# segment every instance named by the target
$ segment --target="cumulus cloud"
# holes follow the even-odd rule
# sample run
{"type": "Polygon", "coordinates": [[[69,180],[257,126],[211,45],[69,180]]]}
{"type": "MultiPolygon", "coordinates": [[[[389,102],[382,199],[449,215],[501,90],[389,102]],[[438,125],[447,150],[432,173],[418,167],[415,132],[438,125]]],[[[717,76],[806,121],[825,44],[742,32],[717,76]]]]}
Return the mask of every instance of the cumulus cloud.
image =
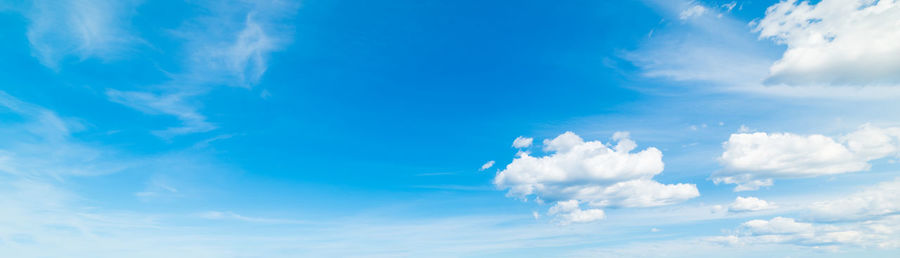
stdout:
{"type": "Polygon", "coordinates": [[[900,128],[879,128],[866,123],[856,131],[837,139],[818,134],[808,135],[801,135],[789,133],[764,133],[766,132],[732,134],[722,146],[725,150],[719,159],[725,169],[714,174],[712,178],[716,183],[737,184],[735,191],[756,190],[760,187],[773,185],[773,179],[811,177],[862,171],[870,169],[868,161],[898,154],[898,147],[900,143],[900,128]]]}
{"type": "Polygon", "coordinates": [[[512,145],[513,147],[518,148],[526,148],[531,146],[533,142],[533,138],[518,136],[514,141],[512,145]]]}
{"type": "Polygon", "coordinates": [[[844,245],[868,247],[894,248],[898,246],[896,236],[892,230],[884,231],[885,227],[894,228],[898,225],[897,217],[872,223],[835,226],[799,222],[792,218],[776,217],[769,220],[753,220],[745,222],[731,235],[708,238],[711,241],[731,245],[780,244],[789,244],[802,246],[823,247],[834,247],[844,245]]]}
{"type": "Polygon", "coordinates": [[[29,23],[26,33],[34,56],[44,65],[52,68],[56,68],[60,60],[68,56],[74,56],[80,59],[94,58],[108,59],[113,58],[140,40],[129,32],[130,17],[137,5],[137,1],[109,1],[105,0],[91,1],[77,0],[55,1],[47,1],[40,0],[32,2],[30,6],[22,8],[29,23]]]}
{"type": "Polygon", "coordinates": [[[600,209],[581,209],[578,200],[571,200],[567,201],[562,201],[558,202],[548,210],[548,215],[555,215],[558,221],[562,224],[591,222],[605,218],[605,212],[600,209]]]}
{"type": "Polygon", "coordinates": [[[771,244],[788,244],[804,246],[850,246],[892,248],[900,247],[900,178],[890,182],[885,182],[839,199],[817,202],[804,209],[809,221],[803,222],[793,218],[777,217],[767,220],[751,220],[744,223],[729,235],[710,238],[711,241],[732,245],[771,244]]]}
{"type": "Polygon", "coordinates": [[[900,41],[900,30],[895,29],[900,21],[900,4],[895,1],[857,0],[823,0],[815,4],[805,1],[790,0],[780,2],[769,7],[764,18],[752,25],[761,38],[768,38],[788,47],[782,57],[770,67],[770,74],[766,81],[775,84],[802,85],[818,84],[837,85],[852,85],[897,84],[900,80],[900,45],[895,43],[900,41]]]}
{"type": "Polygon", "coordinates": [[[730,212],[740,212],[759,211],[764,210],[773,209],[777,207],[773,203],[762,200],[755,197],[742,197],[738,196],[740,197],[736,197],[735,201],[729,205],[728,210],[730,212]]]}
{"type": "MultiPolygon", "coordinates": [[[[900,73],[881,71],[893,69],[894,63],[883,61],[899,55],[887,54],[872,59],[867,56],[877,49],[891,48],[896,44],[867,42],[863,44],[881,44],[876,48],[869,47],[840,49],[829,47],[834,52],[816,51],[803,52],[803,56],[813,56],[813,59],[785,58],[786,54],[782,48],[775,48],[766,40],[760,40],[761,33],[759,20],[748,27],[748,21],[729,15],[727,9],[731,4],[716,9],[708,8],[705,15],[695,16],[686,20],[680,20],[680,14],[685,10],[685,6],[694,6],[694,1],[685,0],[667,1],[646,1],[658,9],[667,20],[678,20],[678,23],[662,22],[638,49],[624,53],[623,57],[639,68],[644,76],[691,83],[685,85],[694,85],[703,90],[736,92],[792,98],[890,100],[900,97],[900,87],[895,87],[900,73]],[[786,69],[782,76],[775,76],[773,63],[779,60],[794,59],[790,64],[807,62],[822,68],[808,69],[786,69]],[[826,64],[820,62],[826,56],[855,56],[852,62],[836,61],[826,64]],[[835,87],[836,84],[851,84],[861,87],[835,87]],[[870,76],[872,78],[854,78],[846,74],[854,74],[858,77],[870,76]],[[733,65],[721,65],[724,61],[733,65]],[[847,67],[828,69],[842,65],[847,67]],[[872,62],[862,65],[867,60],[872,62]],[[709,14],[718,11],[717,15],[709,14]]],[[[786,25],[808,23],[815,26],[823,26],[817,18],[806,21],[797,20],[786,25]]],[[[873,27],[860,22],[861,30],[883,27],[889,28],[891,23],[887,22],[873,27]]],[[[853,12],[834,14],[834,16],[855,19],[856,10],[847,9],[853,12]]],[[[885,35],[871,35],[871,38],[883,39],[898,32],[892,31],[885,35]]],[[[793,48],[795,55],[800,56],[800,49],[808,48],[795,44],[793,48]]],[[[781,29],[803,30],[810,26],[796,27],[785,26],[781,29]]],[[[897,5],[886,1],[879,1],[880,6],[897,5]]],[[[788,6],[798,1],[788,1],[777,5],[788,6]]],[[[862,9],[874,10],[868,5],[861,5],[862,9]]],[[[839,1],[854,4],[861,1],[839,1]]],[[[853,40],[864,40],[870,37],[861,37],[853,40]]],[[[739,2],[734,9],[742,9],[739,2]]],[[[821,1],[818,6],[830,1],[821,1]]],[[[823,35],[812,35],[819,38],[823,35]]],[[[796,4],[802,6],[809,4],[796,4]]]]}
{"type": "Polygon", "coordinates": [[[494,183],[499,189],[508,189],[507,195],[527,199],[531,197],[550,202],[556,202],[553,214],[564,221],[573,222],[585,222],[603,218],[599,212],[592,209],[583,210],[579,207],[583,205],[594,208],[613,207],[648,207],[674,204],[700,195],[694,184],[662,184],[651,179],[663,171],[662,153],[658,149],[651,147],[638,152],[631,153],[637,146],[625,132],[616,133],[612,139],[617,142],[613,147],[598,141],[585,141],[573,132],[566,132],[552,139],[544,140],[543,145],[547,155],[540,157],[531,156],[527,153],[522,153],[495,176],[494,183]]]}
{"type": "Polygon", "coordinates": [[[495,161],[493,160],[491,160],[485,163],[480,167],[479,171],[483,171],[492,167],[495,163],[495,161]]]}

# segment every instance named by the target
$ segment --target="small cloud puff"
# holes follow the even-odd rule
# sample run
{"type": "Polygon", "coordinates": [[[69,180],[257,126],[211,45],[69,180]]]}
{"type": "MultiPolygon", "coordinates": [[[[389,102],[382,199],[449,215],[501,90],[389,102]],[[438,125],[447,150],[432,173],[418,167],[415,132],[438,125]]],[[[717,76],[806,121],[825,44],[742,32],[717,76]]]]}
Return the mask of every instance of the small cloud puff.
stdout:
{"type": "Polygon", "coordinates": [[[513,147],[518,148],[527,148],[531,146],[533,142],[533,138],[518,136],[514,141],[512,145],[513,147]]]}
{"type": "Polygon", "coordinates": [[[742,197],[738,196],[732,204],[729,205],[728,210],[730,212],[743,212],[758,211],[772,209],[777,208],[777,206],[770,202],[753,197],[742,197]]]}
{"type": "Polygon", "coordinates": [[[483,171],[492,167],[495,163],[495,161],[493,160],[491,160],[487,162],[480,167],[479,171],[483,171]]]}
{"type": "Polygon", "coordinates": [[[700,5],[694,5],[684,10],[679,14],[679,18],[682,20],[686,20],[695,17],[700,16],[706,13],[708,9],[700,5]]]}
{"type": "Polygon", "coordinates": [[[548,214],[551,215],[556,215],[557,221],[562,225],[566,225],[572,223],[579,223],[590,222],[603,219],[605,218],[605,212],[600,209],[587,209],[581,210],[578,200],[569,200],[567,201],[561,201],[549,209],[548,214]]]}

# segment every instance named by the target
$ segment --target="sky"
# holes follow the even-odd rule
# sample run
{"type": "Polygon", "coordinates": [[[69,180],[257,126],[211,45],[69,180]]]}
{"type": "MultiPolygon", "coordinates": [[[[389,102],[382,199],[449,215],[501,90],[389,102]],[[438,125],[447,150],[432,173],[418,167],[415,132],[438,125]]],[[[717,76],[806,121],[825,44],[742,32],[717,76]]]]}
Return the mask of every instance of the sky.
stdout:
{"type": "Polygon", "coordinates": [[[409,1],[280,0],[270,1],[9,0],[0,2],[0,205],[0,257],[895,257],[900,249],[900,47],[900,2],[888,0],[749,1],[409,1]]]}

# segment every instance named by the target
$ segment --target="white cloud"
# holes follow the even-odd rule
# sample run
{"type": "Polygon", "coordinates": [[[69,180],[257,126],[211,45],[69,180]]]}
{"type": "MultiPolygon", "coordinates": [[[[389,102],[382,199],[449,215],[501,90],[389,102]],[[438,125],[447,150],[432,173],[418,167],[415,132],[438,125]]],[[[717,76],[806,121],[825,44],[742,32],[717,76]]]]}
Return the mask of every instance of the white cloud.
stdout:
{"type": "MultiPolygon", "coordinates": [[[[200,114],[198,105],[188,100],[197,96],[204,94],[214,87],[223,85],[249,88],[258,83],[267,69],[267,59],[270,54],[279,50],[290,41],[291,31],[273,21],[282,20],[296,8],[295,3],[282,1],[260,2],[230,2],[226,4],[209,4],[200,7],[208,9],[209,16],[197,17],[173,33],[186,41],[186,46],[181,53],[185,68],[181,71],[173,74],[171,81],[157,87],[160,93],[140,92],[124,92],[108,89],[107,94],[110,100],[150,114],[163,114],[175,116],[181,121],[182,126],[154,131],[156,135],[166,138],[186,134],[205,132],[216,129],[215,125],[206,121],[206,117],[200,114]]],[[[264,90],[263,97],[267,95],[264,90]]]]}
{"type": "Polygon", "coordinates": [[[816,219],[829,221],[840,220],[864,220],[869,218],[894,214],[900,214],[900,178],[893,181],[881,183],[875,186],[842,198],[814,203],[809,207],[809,214],[816,219]]]}
{"type": "Polygon", "coordinates": [[[769,7],[764,18],[754,24],[760,38],[769,38],[780,44],[786,45],[787,49],[781,58],[771,66],[767,81],[774,84],[805,85],[823,84],[828,85],[894,85],[900,82],[900,47],[895,43],[900,41],[900,32],[896,28],[900,20],[900,5],[895,1],[849,0],[823,0],[815,4],[793,0],[780,2],[769,7]]]}
{"type": "Polygon", "coordinates": [[[271,218],[255,217],[251,217],[242,215],[229,211],[207,211],[196,214],[198,217],[206,219],[215,220],[234,220],[251,223],[274,224],[311,224],[307,221],[284,219],[271,218]]]}
{"type": "Polygon", "coordinates": [[[811,177],[868,170],[870,166],[868,161],[898,154],[899,146],[900,128],[889,128],[883,129],[865,123],[856,131],[837,140],[823,135],[800,135],[788,133],[764,133],[766,132],[732,134],[727,142],[722,145],[725,150],[719,159],[724,169],[713,174],[712,178],[716,183],[737,184],[736,191],[755,190],[762,186],[772,186],[773,179],[811,177]]]}
{"type": "Polygon", "coordinates": [[[480,167],[479,171],[483,171],[492,167],[495,163],[495,161],[493,160],[491,160],[487,162],[480,167]]]}
{"type": "MultiPolygon", "coordinates": [[[[585,141],[573,132],[566,132],[551,140],[544,140],[544,150],[550,154],[542,157],[534,157],[526,153],[522,153],[495,176],[494,183],[499,189],[508,189],[508,195],[526,199],[531,196],[550,202],[565,202],[566,207],[571,208],[574,201],[576,209],[581,203],[594,208],[610,207],[648,207],[674,204],[698,196],[699,192],[694,184],[662,184],[651,179],[663,171],[662,153],[657,149],[651,147],[636,153],[631,153],[637,146],[625,132],[616,133],[613,138],[617,143],[611,148],[599,141],[585,141]]],[[[570,216],[559,216],[563,219],[579,219],[582,223],[587,218],[598,219],[604,217],[589,209],[574,213],[570,216]]],[[[556,208],[557,213],[563,214],[560,209],[576,211],[572,209],[556,208]]]]}
{"type": "MultiPolygon", "coordinates": [[[[780,59],[785,60],[785,53],[782,49],[773,47],[767,42],[759,40],[760,35],[747,28],[747,21],[726,14],[718,18],[708,15],[696,16],[676,24],[663,22],[639,48],[625,53],[623,57],[639,68],[644,76],[691,83],[683,85],[714,92],[732,92],[791,98],[883,100],[891,100],[900,97],[900,87],[895,87],[900,73],[883,71],[892,69],[897,70],[893,63],[878,66],[878,62],[898,56],[894,54],[886,55],[873,59],[860,57],[850,62],[836,62],[821,65],[821,71],[809,71],[807,76],[820,83],[805,83],[798,69],[793,69],[792,75],[779,78],[772,77],[773,63],[780,59]],[[848,83],[858,80],[856,87],[836,87],[830,84],[848,83]],[[837,68],[841,64],[854,64],[854,67],[837,68]],[[796,80],[797,84],[787,84],[786,79],[796,80]],[[835,67],[827,72],[824,66],[835,67]],[[868,83],[864,80],[863,76],[870,76],[868,83]],[[870,60],[870,64],[855,65],[870,60]],[[829,80],[836,81],[829,84],[823,84],[829,80]],[[721,65],[724,61],[731,65],[721,65]],[[768,77],[770,83],[764,83],[768,77]],[[886,84],[878,81],[894,83],[886,84]]],[[[677,20],[685,7],[693,5],[693,1],[658,1],[647,1],[669,20],[677,20]]],[[[871,53],[876,50],[860,49],[847,49],[852,51],[828,47],[836,52],[821,53],[836,57],[871,53]]],[[[878,49],[891,48],[896,44],[871,43],[882,45],[878,49]]],[[[874,27],[890,27],[889,22],[874,27]]],[[[875,38],[882,39],[887,36],[873,34],[875,38]]],[[[648,89],[654,91],[667,90],[656,88],[648,89]]],[[[883,0],[879,5],[888,5],[883,0]]],[[[815,24],[820,24],[818,20],[813,20],[815,24]]],[[[810,51],[809,55],[819,55],[810,51]]],[[[806,61],[821,59],[817,57],[806,61]]],[[[851,4],[855,1],[843,1],[851,4]]]]}
{"type": "Polygon", "coordinates": [[[89,1],[83,0],[49,1],[38,0],[33,2],[30,6],[24,8],[24,13],[29,22],[27,30],[27,37],[31,46],[33,54],[43,65],[53,68],[57,68],[58,62],[68,56],[74,56],[82,60],[94,57],[104,59],[114,58],[140,40],[129,32],[130,17],[137,5],[137,1],[111,1],[105,0],[89,1]]]}
{"type": "Polygon", "coordinates": [[[283,16],[283,12],[289,12],[290,6],[283,6],[284,10],[271,10],[271,6],[257,5],[245,7],[251,9],[242,15],[243,21],[232,21],[231,10],[211,10],[219,16],[197,19],[201,21],[187,27],[179,33],[188,41],[188,48],[186,52],[186,61],[189,66],[186,74],[182,74],[182,79],[196,83],[207,83],[246,87],[250,87],[257,83],[267,69],[267,59],[270,54],[280,49],[290,41],[290,33],[286,29],[272,23],[271,21],[283,16]],[[222,27],[224,23],[226,27],[213,30],[218,33],[210,32],[210,27],[222,27]]]}
{"type": "Polygon", "coordinates": [[[605,217],[605,212],[600,209],[581,209],[578,200],[570,200],[566,201],[559,201],[547,211],[549,215],[555,215],[560,224],[565,225],[572,223],[584,223],[604,219],[605,217]]]}
{"type": "Polygon", "coordinates": [[[729,204],[728,211],[731,212],[738,212],[759,211],[764,210],[773,209],[777,207],[773,203],[762,200],[755,197],[742,197],[738,196],[733,203],[729,204]]]}
{"type": "Polygon", "coordinates": [[[41,175],[45,176],[78,175],[91,175],[112,173],[134,165],[115,160],[121,155],[115,151],[79,142],[71,138],[72,133],[80,130],[84,127],[76,120],[59,117],[55,112],[39,106],[24,102],[0,90],[0,111],[8,111],[22,120],[17,119],[5,122],[0,127],[0,159],[0,172],[23,176],[33,177],[41,175]]]}
{"type": "MultiPolygon", "coordinates": [[[[747,84],[757,85],[767,74],[767,69],[775,58],[757,39],[748,29],[745,22],[727,16],[720,18],[709,15],[693,15],[695,4],[691,1],[647,1],[655,9],[660,10],[665,20],[681,19],[679,23],[663,22],[654,31],[653,36],[642,43],[638,49],[624,53],[623,58],[640,68],[644,76],[677,81],[701,81],[727,85],[729,87],[743,86],[747,84]],[[731,65],[722,65],[725,59],[731,65]],[[689,18],[686,14],[692,14],[689,18]]],[[[704,13],[711,11],[703,7],[704,13]]]]}
{"type": "Polygon", "coordinates": [[[822,135],[799,135],[788,133],[771,133],[760,132],[754,133],[732,134],[728,141],[724,143],[725,152],[719,158],[728,170],[747,171],[755,171],[797,177],[834,174],[867,169],[869,165],[863,160],[857,159],[849,149],[829,137],[822,135]]]}
{"type": "Polygon", "coordinates": [[[709,238],[710,241],[733,245],[778,244],[791,244],[803,246],[824,246],[843,245],[876,246],[886,247],[894,244],[881,233],[856,225],[839,227],[816,225],[811,223],[797,222],[794,218],[776,217],[769,220],[753,220],[743,223],[732,235],[709,238]]]}
{"type": "Polygon", "coordinates": [[[900,248],[900,216],[889,216],[880,219],[862,222],[845,224],[820,224],[799,222],[792,218],[776,217],[769,220],[753,220],[745,222],[735,231],[729,235],[708,238],[709,241],[730,245],[786,244],[813,247],[827,247],[835,249],[845,246],[888,248],[900,248]]]}
{"type": "Polygon", "coordinates": [[[803,209],[803,213],[810,220],[806,222],[799,222],[794,218],[777,217],[767,220],[753,220],[743,223],[738,229],[727,236],[713,237],[708,240],[734,245],[765,244],[790,244],[803,246],[824,247],[852,246],[890,248],[900,248],[900,178],[893,181],[881,183],[845,197],[812,203],[803,209]]]}
{"type": "Polygon", "coordinates": [[[755,234],[798,234],[807,233],[813,230],[813,224],[797,222],[793,218],[776,217],[770,220],[753,220],[745,222],[741,226],[750,233],[755,234]]]}
{"type": "Polygon", "coordinates": [[[723,4],[720,6],[726,10],[726,12],[730,12],[731,11],[737,6],[737,2],[733,1],[732,2],[724,4],[723,4]]]}
{"type": "Polygon", "coordinates": [[[706,13],[708,9],[700,5],[694,5],[684,10],[679,14],[679,18],[682,20],[686,20],[691,18],[693,17],[700,16],[706,13]]]}
{"type": "Polygon", "coordinates": [[[533,138],[528,137],[518,136],[514,141],[512,145],[513,147],[518,148],[527,148],[531,146],[533,142],[533,138]]]}
{"type": "Polygon", "coordinates": [[[216,126],[206,121],[205,117],[197,111],[197,107],[186,103],[184,99],[193,95],[185,93],[163,94],[155,94],[143,92],[124,92],[112,89],[108,89],[106,93],[109,99],[114,102],[125,105],[146,113],[155,115],[162,114],[176,116],[183,124],[179,127],[174,127],[163,130],[154,131],[153,133],[160,137],[167,138],[177,135],[210,131],[216,128],[216,126]]]}

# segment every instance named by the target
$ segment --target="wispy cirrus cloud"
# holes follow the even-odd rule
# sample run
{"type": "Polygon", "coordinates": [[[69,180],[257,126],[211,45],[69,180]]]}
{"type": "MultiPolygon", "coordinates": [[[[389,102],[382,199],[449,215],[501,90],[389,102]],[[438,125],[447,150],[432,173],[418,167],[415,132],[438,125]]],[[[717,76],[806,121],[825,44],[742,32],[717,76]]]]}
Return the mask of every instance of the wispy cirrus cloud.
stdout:
{"type": "Polygon", "coordinates": [[[27,37],[31,46],[33,55],[44,65],[54,69],[58,69],[59,62],[67,57],[72,56],[82,60],[90,58],[96,58],[107,60],[119,57],[141,42],[141,39],[133,34],[130,29],[131,19],[140,1],[84,0],[76,0],[54,1],[36,0],[17,7],[29,21],[27,32],[27,37]]]}
{"type": "Polygon", "coordinates": [[[107,90],[107,95],[111,101],[126,105],[148,114],[174,116],[182,122],[181,126],[154,131],[156,135],[166,138],[186,134],[205,132],[217,129],[199,110],[199,106],[188,100],[204,94],[218,86],[232,86],[249,88],[258,83],[267,69],[267,60],[270,54],[281,49],[292,40],[289,27],[275,22],[283,20],[297,8],[295,2],[263,1],[261,2],[246,2],[210,3],[202,6],[211,15],[196,17],[188,22],[181,28],[172,32],[172,36],[184,41],[185,48],[179,51],[182,67],[181,71],[173,73],[170,81],[159,86],[156,92],[107,90]]]}
{"type": "Polygon", "coordinates": [[[169,138],[179,135],[193,133],[207,132],[216,129],[215,125],[206,121],[206,117],[198,111],[198,107],[187,102],[185,99],[196,95],[188,92],[178,92],[167,94],[155,94],[147,92],[125,92],[112,89],[108,89],[106,93],[110,100],[117,103],[122,104],[146,113],[156,115],[162,114],[175,116],[182,122],[181,126],[171,127],[166,129],[153,131],[155,135],[165,138],[169,138]]]}
{"type": "Polygon", "coordinates": [[[19,118],[19,122],[11,121],[0,126],[0,131],[4,136],[0,141],[0,171],[21,176],[56,177],[70,175],[92,175],[113,173],[134,165],[128,162],[122,162],[118,157],[122,155],[114,150],[88,144],[72,139],[71,133],[84,127],[77,120],[62,118],[52,111],[36,105],[22,101],[0,90],[0,112],[9,112],[19,118]]]}

